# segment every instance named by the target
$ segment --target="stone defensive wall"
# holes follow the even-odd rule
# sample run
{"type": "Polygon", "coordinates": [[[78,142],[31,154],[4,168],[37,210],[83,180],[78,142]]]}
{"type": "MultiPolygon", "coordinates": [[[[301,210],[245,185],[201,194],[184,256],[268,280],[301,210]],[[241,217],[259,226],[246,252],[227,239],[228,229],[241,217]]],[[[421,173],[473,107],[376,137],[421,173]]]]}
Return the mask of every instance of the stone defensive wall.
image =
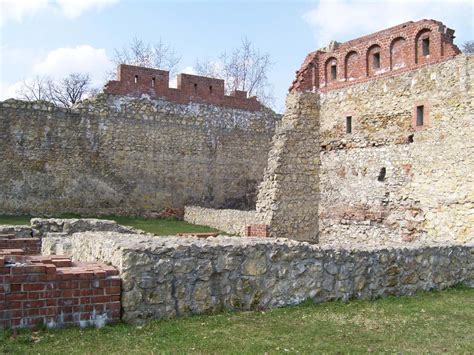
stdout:
{"type": "Polygon", "coordinates": [[[359,237],[363,239],[391,237],[409,240],[422,237],[456,239],[460,241],[474,240],[474,176],[473,172],[474,160],[474,92],[472,81],[474,74],[474,57],[461,55],[453,59],[388,78],[321,93],[319,97],[320,107],[320,122],[319,135],[320,157],[319,186],[320,190],[319,217],[320,238],[359,237]]]}
{"type": "Polygon", "coordinates": [[[471,170],[474,165],[474,115],[473,96],[474,56],[459,55],[452,59],[402,73],[396,76],[376,78],[370,81],[320,93],[296,91],[288,95],[286,112],[274,137],[264,180],[260,187],[256,211],[264,216],[263,222],[270,225],[270,235],[279,236],[292,235],[299,239],[308,241],[344,239],[377,243],[385,239],[410,241],[419,238],[440,238],[464,241],[474,239],[474,221],[472,213],[474,198],[474,177],[471,170]]]}
{"type": "Polygon", "coordinates": [[[376,77],[397,75],[404,72],[450,59],[462,52],[453,44],[454,30],[448,28],[439,21],[431,20],[421,20],[416,22],[412,21],[340,44],[334,41],[327,47],[308,54],[294,81],[290,87],[290,91],[313,91],[323,92],[370,80],[376,77]]]}
{"type": "Polygon", "coordinates": [[[275,125],[280,116],[265,108],[256,111],[192,102],[179,104],[156,98],[101,94],[70,109],[58,108],[44,102],[29,102],[10,100],[0,102],[0,149],[2,156],[0,163],[0,214],[58,214],[71,212],[86,215],[108,214],[158,216],[167,208],[182,209],[187,203],[209,207],[251,209],[255,206],[257,185],[261,182],[275,125]]]}
{"type": "MultiPolygon", "coordinates": [[[[409,245],[368,247],[319,246],[287,239],[251,238],[220,236],[207,239],[145,236],[107,232],[84,232],[70,236],[71,254],[74,260],[110,264],[119,270],[122,281],[122,320],[132,323],[141,323],[150,319],[160,319],[225,310],[259,310],[301,303],[309,299],[319,302],[334,300],[368,299],[391,295],[410,295],[419,290],[438,290],[461,283],[474,287],[474,245],[434,244],[413,243],[409,245]]],[[[64,238],[55,241],[57,246],[63,242],[64,238]]]]}
{"type": "Polygon", "coordinates": [[[254,111],[259,111],[264,107],[257,101],[256,97],[247,98],[247,91],[236,90],[229,95],[225,95],[224,90],[224,80],[188,74],[178,74],[177,79],[177,88],[169,88],[169,72],[167,71],[122,64],[118,66],[118,80],[110,81],[106,84],[104,91],[105,93],[117,95],[140,96],[145,94],[153,98],[162,98],[168,101],[183,104],[190,102],[196,102],[254,111]]]}
{"type": "MultiPolygon", "coordinates": [[[[409,241],[417,239],[445,239],[463,242],[474,240],[474,177],[472,170],[474,163],[474,107],[473,98],[474,56],[460,54],[447,42],[454,34],[434,20],[424,21],[409,23],[349,42],[334,50],[343,52],[352,48],[349,44],[368,46],[376,39],[385,38],[385,44],[403,33],[409,38],[416,38],[420,31],[429,37],[430,50],[423,65],[408,66],[407,70],[393,69],[390,75],[375,74],[368,79],[320,90],[303,86],[294,86],[287,98],[285,113],[275,132],[263,181],[259,188],[255,219],[269,226],[269,234],[274,237],[291,237],[299,240],[328,243],[341,239],[378,245],[390,241],[409,241]],[[443,52],[437,52],[439,47],[444,42],[443,52]]],[[[224,226],[234,222],[230,212],[223,213],[215,212],[212,224],[224,226]]],[[[199,219],[196,215],[200,211],[195,209],[193,219],[204,221],[210,216],[209,210],[203,210],[199,219]]],[[[408,55],[403,56],[408,64],[412,58],[408,55]]]]}

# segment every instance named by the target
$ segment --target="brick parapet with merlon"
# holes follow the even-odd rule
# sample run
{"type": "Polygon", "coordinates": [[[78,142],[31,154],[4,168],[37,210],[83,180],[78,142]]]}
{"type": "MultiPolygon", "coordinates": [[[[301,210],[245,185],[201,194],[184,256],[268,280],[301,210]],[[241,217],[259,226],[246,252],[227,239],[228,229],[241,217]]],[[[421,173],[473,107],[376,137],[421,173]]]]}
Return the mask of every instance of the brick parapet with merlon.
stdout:
{"type": "Polygon", "coordinates": [[[236,90],[229,95],[225,95],[225,82],[221,79],[207,77],[188,74],[178,74],[177,79],[177,88],[173,88],[169,87],[169,72],[164,70],[136,66],[123,64],[118,65],[118,75],[117,80],[109,81],[104,88],[104,92],[108,94],[127,96],[136,96],[147,95],[153,98],[162,98],[168,101],[183,104],[193,102],[221,106],[252,111],[259,111],[262,107],[256,97],[247,97],[247,91],[236,90]]]}
{"type": "Polygon", "coordinates": [[[454,31],[438,21],[425,19],[416,22],[412,21],[340,44],[334,41],[327,47],[308,54],[289,90],[290,92],[299,91],[325,92],[330,90],[368,81],[382,77],[395,75],[447,60],[461,53],[458,47],[453,44],[454,31]]]}

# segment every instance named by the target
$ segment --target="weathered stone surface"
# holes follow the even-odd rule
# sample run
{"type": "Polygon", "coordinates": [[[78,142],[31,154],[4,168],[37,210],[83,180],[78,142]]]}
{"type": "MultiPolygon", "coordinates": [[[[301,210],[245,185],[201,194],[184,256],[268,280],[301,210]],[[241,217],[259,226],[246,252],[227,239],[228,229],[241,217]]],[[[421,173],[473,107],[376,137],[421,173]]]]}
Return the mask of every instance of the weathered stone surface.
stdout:
{"type": "Polygon", "coordinates": [[[459,55],[454,59],[388,78],[381,78],[320,94],[320,153],[319,186],[320,190],[319,219],[320,240],[325,244],[342,238],[350,241],[373,244],[414,239],[453,239],[466,242],[474,239],[474,145],[474,94],[472,82],[474,75],[474,56],[459,55]],[[421,128],[413,125],[416,105],[425,105],[425,125],[421,128]],[[352,116],[352,133],[346,133],[346,116],[352,116]],[[386,172],[383,182],[378,180],[382,167],[386,172]]]}
{"type": "Polygon", "coordinates": [[[320,246],[283,239],[242,238],[221,236],[207,239],[171,237],[152,237],[143,235],[108,232],[75,233],[70,239],[70,250],[74,259],[82,261],[101,261],[112,265],[119,269],[123,288],[122,296],[123,318],[126,322],[140,323],[148,319],[159,319],[219,310],[223,308],[242,310],[269,308],[300,303],[310,298],[318,302],[337,299],[370,298],[383,296],[412,294],[418,290],[442,289],[462,282],[468,285],[474,285],[474,244],[460,245],[449,243],[430,244],[414,242],[409,245],[380,247],[320,246]]]}
{"type": "Polygon", "coordinates": [[[185,211],[184,218],[187,222],[199,225],[204,225],[209,226],[221,231],[234,235],[246,236],[246,226],[262,222],[262,218],[254,211],[245,211],[229,209],[213,209],[194,206],[186,206],[185,211]]]}
{"type": "Polygon", "coordinates": [[[318,214],[319,192],[318,172],[319,158],[319,98],[316,94],[308,93],[290,93],[286,101],[286,111],[274,135],[263,182],[259,188],[256,210],[264,223],[270,225],[270,235],[274,237],[283,237],[290,236],[294,239],[313,242],[318,242],[318,214]]]}
{"type": "Polygon", "coordinates": [[[26,225],[0,225],[0,235],[14,235],[15,237],[22,238],[31,237],[32,235],[32,229],[30,226],[26,225]]]}
{"type": "Polygon", "coordinates": [[[69,212],[85,215],[115,214],[156,216],[167,207],[181,208],[192,203],[210,207],[252,209],[255,205],[257,185],[262,179],[274,126],[279,116],[270,110],[250,111],[196,103],[176,104],[157,99],[124,97],[101,94],[68,110],[56,107],[44,102],[29,102],[10,100],[0,102],[0,149],[2,156],[0,163],[0,213],[15,214],[51,215],[69,212]]]}

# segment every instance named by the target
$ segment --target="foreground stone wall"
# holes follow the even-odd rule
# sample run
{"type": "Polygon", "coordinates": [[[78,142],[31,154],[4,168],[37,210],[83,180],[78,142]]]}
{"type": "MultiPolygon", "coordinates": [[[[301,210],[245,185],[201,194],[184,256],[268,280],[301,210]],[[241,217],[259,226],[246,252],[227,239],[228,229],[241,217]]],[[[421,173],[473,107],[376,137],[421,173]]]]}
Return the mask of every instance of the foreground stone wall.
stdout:
{"type": "Polygon", "coordinates": [[[200,225],[205,225],[227,233],[233,235],[247,236],[247,226],[260,223],[261,219],[255,211],[246,211],[226,209],[212,209],[193,206],[186,206],[185,209],[184,220],[190,223],[200,225]]]}
{"type": "Polygon", "coordinates": [[[139,323],[149,319],[159,319],[227,309],[242,310],[271,308],[300,303],[308,299],[318,302],[340,299],[345,300],[352,298],[371,298],[390,295],[409,295],[419,290],[442,289],[460,283],[474,286],[474,245],[426,245],[413,243],[409,246],[351,249],[324,247],[283,239],[238,238],[222,236],[208,239],[165,237],[155,237],[109,233],[97,233],[87,232],[74,234],[72,238],[72,254],[74,259],[84,261],[100,261],[116,266],[122,279],[122,319],[128,322],[139,323]]]}
{"type": "Polygon", "coordinates": [[[195,103],[179,104],[145,98],[120,97],[102,94],[69,110],[54,107],[46,103],[9,100],[0,103],[0,149],[2,156],[0,163],[0,214],[54,214],[70,212],[86,215],[109,214],[134,215],[158,215],[165,207],[183,208],[185,204],[196,204],[204,206],[249,209],[255,207],[256,187],[262,179],[270,142],[278,115],[267,109],[255,112],[195,103]]]}
{"type": "Polygon", "coordinates": [[[320,130],[321,164],[319,174],[321,196],[319,210],[320,238],[325,241],[336,238],[345,238],[371,242],[385,239],[442,238],[463,241],[474,240],[474,173],[474,109],[472,77],[474,77],[474,57],[461,55],[451,60],[391,78],[375,80],[366,84],[353,85],[349,88],[334,90],[320,95],[320,130]],[[417,126],[415,120],[416,108],[419,104],[424,106],[424,125],[417,126]],[[346,133],[346,118],[352,117],[352,132],[346,133]]]}

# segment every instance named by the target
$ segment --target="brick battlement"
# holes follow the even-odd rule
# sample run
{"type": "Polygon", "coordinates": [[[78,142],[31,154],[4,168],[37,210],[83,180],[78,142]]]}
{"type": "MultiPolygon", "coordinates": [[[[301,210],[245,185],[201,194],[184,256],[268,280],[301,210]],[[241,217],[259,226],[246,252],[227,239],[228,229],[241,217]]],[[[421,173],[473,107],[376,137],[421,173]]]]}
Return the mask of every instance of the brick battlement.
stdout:
{"type": "Polygon", "coordinates": [[[169,72],[164,70],[155,69],[122,64],[118,68],[118,76],[117,80],[110,81],[105,85],[104,92],[109,94],[133,96],[140,96],[144,94],[148,95],[153,98],[163,98],[166,100],[182,104],[193,102],[223,106],[253,111],[257,111],[261,109],[261,104],[257,101],[256,97],[247,98],[247,91],[235,91],[229,95],[225,95],[224,90],[224,80],[187,74],[179,74],[177,77],[177,88],[169,88],[169,72]]]}
{"type": "Polygon", "coordinates": [[[409,22],[340,44],[334,43],[325,48],[308,54],[289,90],[290,92],[297,91],[306,91],[323,92],[375,79],[384,76],[396,75],[402,72],[416,69],[452,58],[460,53],[459,47],[453,44],[454,30],[448,28],[439,21],[431,20],[422,20],[415,22],[409,22]]]}

